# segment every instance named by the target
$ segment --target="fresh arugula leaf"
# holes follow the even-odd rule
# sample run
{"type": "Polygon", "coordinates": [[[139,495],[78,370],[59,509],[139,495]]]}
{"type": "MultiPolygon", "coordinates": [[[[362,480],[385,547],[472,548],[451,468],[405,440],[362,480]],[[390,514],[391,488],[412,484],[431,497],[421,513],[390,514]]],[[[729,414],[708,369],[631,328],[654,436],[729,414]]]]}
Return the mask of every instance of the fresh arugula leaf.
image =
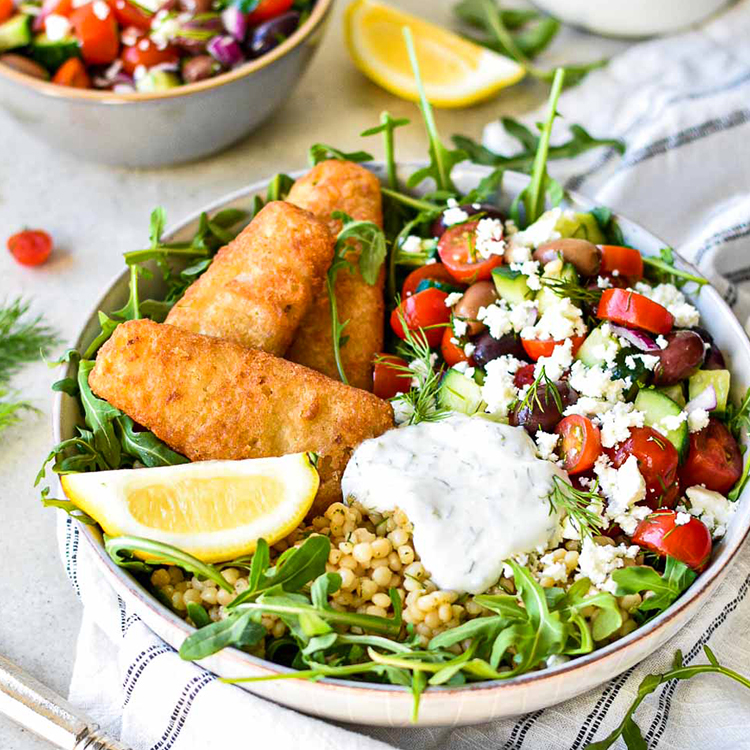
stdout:
{"type": "Polygon", "coordinates": [[[599,228],[602,232],[608,244],[620,246],[628,246],[620,228],[610,209],[605,207],[596,207],[589,212],[595,219],[599,228]]]}
{"type": "Polygon", "coordinates": [[[122,414],[119,410],[94,395],[88,383],[88,377],[95,363],[89,360],[80,360],[78,374],[78,385],[86,423],[92,431],[94,446],[106,463],[98,468],[102,470],[120,467],[121,446],[114,429],[114,420],[122,414]]]}
{"type": "Polygon", "coordinates": [[[277,173],[269,183],[267,190],[266,202],[285,200],[295,181],[290,176],[283,173],[277,173]]]}
{"type": "Polygon", "coordinates": [[[700,287],[708,283],[707,279],[676,267],[674,250],[670,247],[660,248],[660,254],[659,258],[652,256],[643,255],[644,274],[649,280],[658,283],[670,283],[680,288],[688,282],[693,282],[700,287]]]}
{"type": "Polygon", "coordinates": [[[199,629],[208,626],[212,621],[205,608],[199,604],[191,601],[186,604],[187,615],[192,621],[196,628],[199,629]]]}
{"type": "Polygon", "coordinates": [[[370,154],[364,151],[345,152],[328,145],[320,143],[316,143],[310,147],[308,155],[310,166],[314,166],[323,161],[333,159],[353,162],[358,163],[372,161],[374,157],[370,154]]]}
{"type": "Polygon", "coordinates": [[[259,643],[267,634],[266,628],[252,619],[254,613],[250,611],[230,613],[225,619],[206,625],[190,635],[182,644],[179,650],[180,657],[185,660],[192,661],[203,659],[229,646],[240,648],[253,646],[259,643]]]}
{"type": "Polygon", "coordinates": [[[360,133],[360,137],[368,137],[373,135],[382,134],[384,143],[384,155],[389,187],[393,190],[398,190],[398,184],[395,155],[394,132],[397,128],[410,124],[410,120],[406,118],[398,118],[394,119],[389,112],[385,111],[380,114],[381,124],[360,133]]]}
{"type": "Polygon", "coordinates": [[[62,392],[72,397],[76,397],[79,393],[78,383],[76,379],[67,377],[53,383],[51,387],[54,392],[62,392]]]}
{"type": "Polygon", "coordinates": [[[96,526],[98,522],[92,518],[87,514],[76,506],[73,502],[49,497],[50,488],[46,487],[41,491],[41,502],[44,507],[51,507],[63,510],[71,517],[87,525],[96,526]]]}
{"type": "Polygon", "coordinates": [[[124,451],[147,467],[170,466],[187,463],[188,459],[172,450],[152,433],[148,431],[135,432],[133,419],[123,414],[115,418],[115,422],[121,445],[124,451]]]}

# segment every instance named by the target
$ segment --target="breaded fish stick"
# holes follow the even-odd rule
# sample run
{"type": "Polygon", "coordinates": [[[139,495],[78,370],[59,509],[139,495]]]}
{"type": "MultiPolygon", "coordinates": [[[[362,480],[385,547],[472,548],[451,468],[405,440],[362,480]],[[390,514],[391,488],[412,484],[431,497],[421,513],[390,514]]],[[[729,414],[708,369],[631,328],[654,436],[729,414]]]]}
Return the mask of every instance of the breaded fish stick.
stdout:
{"type": "Polygon", "coordinates": [[[190,286],[184,296],[169,313],[166,322],[184,329],[224,339],[282,356],[290,345],[301,321],[311,308],[313,302],[323,295],[324,278],[333,256],[334,239],[325,224],[309,213],[289,203],[273,202],[265,206],[245,229],[229,244],[220,250],[206,272],[190,286]]]}
{"type": "MultiPolygon", "coordinates": [[[[356,164],[347,161],[329,160],[318,164],[306,175],[295,182],[288,196],[289,201],[310,211],[322,220],[326,221],[334,236],[341,230],[341,222],[330,217],[334,211],[342,211],[355,219],[372,222],[382,227],[382,201],[379,181],[371,172],[356,164]]],[[[383,348],[384,307],[383,292],[384,270],[375,286],[368,285],[357,270],[354,274],[347,269],[342,269],[337,276],[335,288],[339,320],[350,320],[343,334],[349,338],[341,349],[342,363],[350,384],[363,389],[372,390],[373,359],[383,348]]],[[[327,294],[318,298],[314,306],[304,318],[287,354],[287,358],[323,373],[334,379],[339,379],[334,357],[330,310],[327,294]]],[[[354,250],[349,255],[349,260],[356,261],[358,253],[354,250]]]]}
{"type": "Polygon", "coordinates": [[[373,395],[332,380],[319,373],[264,352],[248,349],[232,342],[195,334],[175,327],[142,319],[121,324],[100,350],[88,382],[95,393],[156,434],[164,442],[193,461],[213,459],[236,459],[277,456],[304,451],[318,452],[321,483],[314,509],[324,509],[341,496],[340,480],[353,449],[364,440],[380,435],[394,425],[391,405],[373,395]]]}

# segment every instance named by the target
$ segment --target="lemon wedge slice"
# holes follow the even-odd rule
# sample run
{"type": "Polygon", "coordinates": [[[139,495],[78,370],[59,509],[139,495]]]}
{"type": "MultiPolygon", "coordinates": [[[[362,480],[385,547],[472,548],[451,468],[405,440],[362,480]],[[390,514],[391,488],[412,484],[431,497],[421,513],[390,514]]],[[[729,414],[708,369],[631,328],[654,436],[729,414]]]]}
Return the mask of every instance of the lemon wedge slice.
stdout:
{"type": "Polygon", "coordinates": [[[311,506],[319,485],[319,477],[307,454],[301,453],[281,457],[230,461],[206,461],[166,467],[121,470],[63,475],[61,481],[66,496],[78,507],[97,521],[106,533],[113,536],[125,534],[145,537],[175,546],[206,562],[226,561],[253,551],[260,537],[272,544],[289,534],[303,519],[311,506]]]}
{"type": "Polygon", "coordinates": [[[422,19],[403,12],[377,0],[356,0],[347,7],[344,21],[346,41],[351,56],[356,66],[368,77],[383,88],[404,99],[418,101],[419,97],[402,32],[403,27],[410,26],[414,38],[417,56],[428,99],[432,104],[442,107],[460,107],[476,103],[519,81],[524,76],[524,69],[515,62],[422,19]]]}

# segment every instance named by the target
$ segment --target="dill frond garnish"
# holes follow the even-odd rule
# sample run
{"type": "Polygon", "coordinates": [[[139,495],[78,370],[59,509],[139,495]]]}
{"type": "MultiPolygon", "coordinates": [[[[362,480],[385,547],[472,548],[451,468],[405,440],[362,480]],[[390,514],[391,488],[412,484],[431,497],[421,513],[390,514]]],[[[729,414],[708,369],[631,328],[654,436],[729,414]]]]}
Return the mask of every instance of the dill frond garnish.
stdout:
{"type": "Polygon", "coordinates": [[[586,304],[592,306],[598,305],[602,295],[602,290],[585,287],[575,281],[556,278],[548,278],[542,277],[541,280],[542,285],[548,288],[560,297],[568,297],[572,302],[586,304]]]}
{"type": "Polygon", "coordinates": [[[545,405],[549,405],[550,397],[561,414],[563,410],[563,405],[561,396],[557,386],[547,375],[543,365],[539,374],[530,386],[524,398],[518,408],[518,412],[525,408],[533,409],[533,405],[536,405],[541,411],[545,411],[539,393],[539,387],[543,385],[544,393],[543,397],[545,405]]]}
{"type": "Polygon", "coordinates": [[[29,302],[18,298],[0,307],[0,384],[7,384],[13,375],[17,373],[24,364],[34,361],[47,354],[48,350],[58,342],[58,336],[43,320],[42,316],[26,317],[29,309],[29,302]]]}
{"type": "Polygon", "coordinates": [[[598,482],[595,483],[590,491],[579,490],[557,475],[553,477],[554,488],[548,497],[550,505],[550,513],[564,511],[570,518],[572,523],[580,533],[582,538],[600,533],[604,527],[604,522],[600,515],[589,507],[593,504],[601,505],[603,499],[597,494],[598,482]]]}

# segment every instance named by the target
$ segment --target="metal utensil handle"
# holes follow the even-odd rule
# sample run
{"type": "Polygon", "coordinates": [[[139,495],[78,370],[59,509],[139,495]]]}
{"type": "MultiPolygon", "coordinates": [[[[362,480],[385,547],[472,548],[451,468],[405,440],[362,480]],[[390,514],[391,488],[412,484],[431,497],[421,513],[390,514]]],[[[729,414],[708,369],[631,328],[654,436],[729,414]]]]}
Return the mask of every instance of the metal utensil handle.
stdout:
{"type": "Polygon", "coordinates": [[[128,750],[123,745],[99,731],[99,727],[64,699],[4,657],[0,656],[0,711],[21,725],[63,750],[128,750]]]}

